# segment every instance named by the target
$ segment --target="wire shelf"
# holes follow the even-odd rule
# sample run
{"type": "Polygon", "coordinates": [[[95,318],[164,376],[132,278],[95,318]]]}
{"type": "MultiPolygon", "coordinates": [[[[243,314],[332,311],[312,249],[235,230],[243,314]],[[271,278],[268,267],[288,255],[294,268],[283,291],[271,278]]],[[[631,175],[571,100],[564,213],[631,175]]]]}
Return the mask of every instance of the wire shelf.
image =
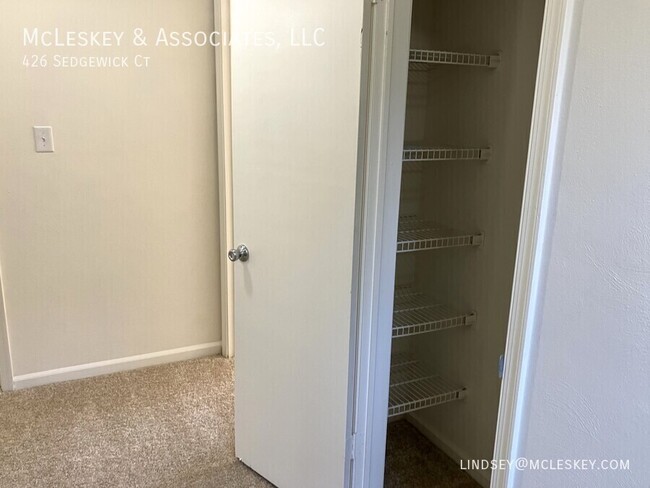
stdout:
{"type": "Polygon", "coordinates": [[[415,217],[400,217],[398,233],[397,253],[412,252],[444,248],[470,246],[477,246],[483,244],[483,235],[479,233],[475,234],[459,232],[448,228],[442,227],[434,223],[422,220],[415,217]]]}
{"type": "Polygon", "coordinates": [[[402,365],[417,363],[417,361],[410,354],[406,353],[391,353],[391,369],[398,366],[404,366],[402,365]]]}
{"type": "Polygon", "coordinates": [[[446,329],[476,324],[476,316],[475,312],[461,313],[451,307],[435,303],[432,299],[411,285],[396,286],[395,294],[392,333],[392,337],[396,338],[437,331],[446,329]]]}
{"type": "Polygon", "coordinates": [[[466,389],[438,376],[428,374],[417,361],[414,361],[391,365],[388,417],[404,414],[413,411],[438,405],[463,398],[466,389]]]}
{"type": "Polygon", "coordinates": [[[491,155],[491,149],[489,148],[410,148],[403,151],[403,163],[435,161],[447,161],[456,160],[460,161],[469,160],[476,160],[487,161],[491,155]]]}
{"type": "Polygon", "coordinates": [[[405,358],[410,358],[400,364],[396,365],[391,361],[390,380],[390,386],[392,387],[433,377],[436,375],[428,374],[422,367],[419,362],[411,358],[408,355],[404,354],[405,358]]]}
{"type": "Polygon", "coordinates": [[[393,320],[392,335],[393,338],[403,337],[470,325],[476,323],[476,315],[459,313],[449,307],[438,304],[430,306],[414,309],[394,312],[393,320]]]}
{"type": "Polygon", "coordinates": [[[396,285],[394,295],[394,311],[402,311],[414,308],[422,308],[432,305],[429,299],[425,294],[421,292],[412,284],[406,284],[402,285],[396,285]]]}
{"type": "Polygon", "coordinates": [[[409,61],[413,63],[440,64],[496,68],[500,63],[500,54],[487,54],[467,53],[446,51],[434,50],[426,50],[410,49],[409,61]]]}

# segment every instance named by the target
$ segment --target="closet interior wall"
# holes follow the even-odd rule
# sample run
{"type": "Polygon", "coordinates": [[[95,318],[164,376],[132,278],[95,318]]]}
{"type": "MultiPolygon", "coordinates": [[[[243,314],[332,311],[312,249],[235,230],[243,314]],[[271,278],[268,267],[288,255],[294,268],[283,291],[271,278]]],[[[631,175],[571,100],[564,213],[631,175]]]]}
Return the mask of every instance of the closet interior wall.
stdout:
{"type": "Polygon", "coordinates": [[[492,457],[500,392],[499,357],[504,352],[519,224],[544,5],[543,0],[414,0],[410,48],[501,55],[497,68],[452,65],[410,66],[405,137],[405,147],[452,147],[490,148],[489,160],[447,161],[404,163],[400,209],[400,217],[416,215],[454,229],[483,234],[483,245],[398,254],[396,274],[396,286],[413,284],[428,295],[459,310],[476,312],[476,323],[462,327],[393,339],[393,354],[407,352],[432,372],[465,387],[467,395],[462,399],[409,413],[409,418],[424,433],[454,457],[469,459],[488,459],[492,457]]]}

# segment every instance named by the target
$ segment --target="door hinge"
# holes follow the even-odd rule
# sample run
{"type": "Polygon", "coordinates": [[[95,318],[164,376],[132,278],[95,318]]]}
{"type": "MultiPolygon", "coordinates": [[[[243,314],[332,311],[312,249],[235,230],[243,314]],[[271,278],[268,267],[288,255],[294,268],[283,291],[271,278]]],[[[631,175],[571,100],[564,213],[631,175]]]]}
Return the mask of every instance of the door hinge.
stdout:
{"type": "Polygon", "coordinates": [[[503,354],[499,356],[498,365],[498,376],[501,380],[503,378],[505,365],[505,358],[503,354]]]}
{"type": "Polygon", "coordinates": [[[371,0],[371,5],[375,5],[377,4],[381,1],[383,0],[371,0]]]}

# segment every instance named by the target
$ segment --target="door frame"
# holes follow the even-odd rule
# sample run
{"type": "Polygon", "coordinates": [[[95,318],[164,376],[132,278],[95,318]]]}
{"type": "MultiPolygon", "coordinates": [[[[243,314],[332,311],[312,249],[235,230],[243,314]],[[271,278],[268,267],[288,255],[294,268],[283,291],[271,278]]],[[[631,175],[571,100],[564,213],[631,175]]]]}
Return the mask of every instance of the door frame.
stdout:
{"type": "MultiPolygon", "coordinates": [[[[547,0],[541,41],[531,127],[524,192],[505,353],[506,359],[502,384],[493,458],[515,460],[521,455],[524,429],[528,419],[528,403],[534,369],[538,335],[537,329],[545,285],[551,231],[554,220],[559,172],[558,168],[563,153],[567,114],[574,71],[576,47],[578,42],[583,0],[547,0]]],[[[492,470],[491,487],[513,488],[517,485],[518,469],[492,470]]]]}
{"type": "MultiPolygon", "coordinates": [[[[384,466],[390,361],[390,336],[392,313],[395,240],[398,216],[393,207],[399,198],[399,176],[394,175],[395,154],[401,155],[404,134],[395,134],[395,125],[399,125],[399,99],[404,96],[405,82],[398,77],[391,83],[398,61],[391,53],[404,48],[399,39],[393,39],[394,23],[404,26],[399,12],[411,4],[402,0],[395,9],[395,0],[380,0],[375,3],[374,29],[385,27],[385,35],[373,36],[370,56],[368,90],[372,95],[368,104],[365,160],[359,162],[364,168],[365,198],[363,198],[357,322],[359,342],[357,351],[355,437],[353,486],[367,488],[381,486],[384,466]]],[[[548,245],[548,230],[552,223],[555,206],[557,166],[562,153],[564,130],[583,0],[547,0],[544,16],[518,243],[505,354],[506,359],[497,424],[494,459],[516,459],[520,453],[524,427],[527,420],[526,409],[536,346],[539,306],[543,295],[548,245]]],[[[495,488],[515,487],[517,473],[515,469],[492,472],[491,486],[495,488]]]]}
{"type": "MultiPolygon", "coordinates": [[[[233,357],[235,352],[234,337],[234,264],[225,258],[227,250],[234,247],[232,161],[232,144],[230,47],[227,43],[215,47],[215,73],[217,137],[218,190],[219,206],[220,240],[219,244],[220,254],[220,284],[222,356],[229,358],[233,357]]],[[[220,39],[230,39],[230,0],[214,0],[214,30],[222,34],[220,39]],[[222,35],[227,32],[227,36],[222,35]]]]}
{"type": "Polygon", "coordinates": [[[365,102],[360,125],[366,130],[362,156],[359,162],[359,192],[357,203],[359,218],[357,253],[359,257],[356,281],[356,316],[354,321],[356,356],[353,363],[352,439],[353,467],[349,486],[371,488],[382,486],[388,402],[388,378],[390,367],[390,351],[396,253],[396,239],[399,204],[399,185],[406,97],[406,76],[399,76],[399,72],[408,68],[408,45],[396,43],[395,30],[410,30],[410,15],[412,0],[368,0],[366,7],[368,13],[364,26],[364,52],[369,56],[362,66],[366,86],[363,92],[365,102]],[[397,186],[388,183],[398,181],[397,186]]]}

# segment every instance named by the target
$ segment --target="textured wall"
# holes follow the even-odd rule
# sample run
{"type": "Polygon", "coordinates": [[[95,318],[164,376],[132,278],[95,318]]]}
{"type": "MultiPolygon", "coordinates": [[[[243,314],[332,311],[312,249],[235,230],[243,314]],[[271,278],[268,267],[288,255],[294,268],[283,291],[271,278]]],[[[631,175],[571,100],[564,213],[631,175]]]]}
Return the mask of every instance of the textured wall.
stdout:
{"type": "Polygon", "coordinates": [[[0,37],[2,110],[0,114],[0,256],[14,371],[18,375],[218,341],[220,336],[219,311],[218,222],[216,163],[214,52],[212,48],[136,49],[130,43],[132,28],[140,27],[153,34],[158,28],[211,31],[213,27],[213,1],[152,0],[97,2],[23,0],[19,2],[0,0],[0,37]],[[79,31],[128,31],[122,48],[24,48],[22,27],[79,31]],[[21,63],[24,54],[133,55],[141,52],[152,57],[150,69],[81,69],[25,68],[21,63]],[[35,154],[32,137],[32,125],[53,125],[56,153],[35,154]]]}
{"type": "Polygon", "coordinates": [[[630,471],[533,471],[523,473],[517,486],[532,487],[567,486],[618,487],[649,486],[650,478],[650,240],[650,59],[647,55],[650,49],[650,3],[645,0],[589,0],[584,7],[570,107],[565,151],[562,163],[555,222],[551,234],[548,276],[539,329],[538,355],[530,399],[529,418],[522,454],[534,458],[563,458],[630,459],[630,471]]]}

